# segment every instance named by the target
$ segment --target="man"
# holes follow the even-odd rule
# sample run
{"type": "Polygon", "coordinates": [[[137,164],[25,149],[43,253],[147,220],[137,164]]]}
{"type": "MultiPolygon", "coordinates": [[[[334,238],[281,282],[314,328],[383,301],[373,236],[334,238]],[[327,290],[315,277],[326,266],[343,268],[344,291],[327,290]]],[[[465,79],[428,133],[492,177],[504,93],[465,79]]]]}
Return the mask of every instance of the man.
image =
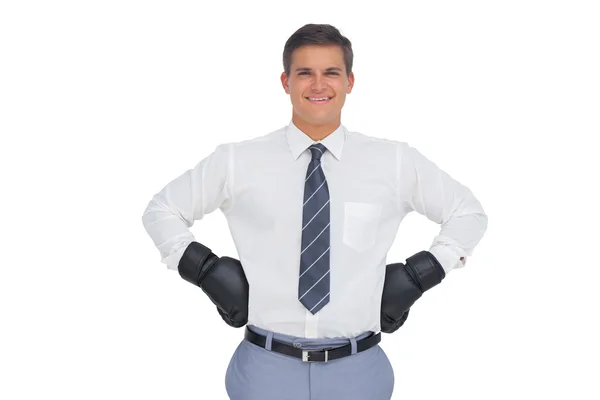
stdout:
{"type": "Polygon", "coordinates": [[[347,130],[341,123],[341,109],[354,84],[352,43],[333,26],[309,24],[296,31],[285,44],[281,82],[293,105],[291,124],[260,137],[236,143],[220,144],[211,154],[170,183],[152,198],[143,216],[143,225],[159,250],[165,264],[205,292],[229,326],[245,327],[244,336],[232,357],[226,373],[226,388],[231,400],[332,400],[380,400],[392,398],[395,377],[390,363],[380,346],[381,332],[392,333],[403,324],[413,303],[426,291],[440,283],[451,269],[462,266],[487,229],[487,216],[469,189],[457,182],[405,142],[377,138],[347,130]],[[413,210],[442,225],[431,246],[402,262],[385,265],[385,258],[403,218],[413,210]],[[208,243],[197,242],[188,229],[195,221],[219,208],[226,216],[240,259],[213,254],[208,243]]]}

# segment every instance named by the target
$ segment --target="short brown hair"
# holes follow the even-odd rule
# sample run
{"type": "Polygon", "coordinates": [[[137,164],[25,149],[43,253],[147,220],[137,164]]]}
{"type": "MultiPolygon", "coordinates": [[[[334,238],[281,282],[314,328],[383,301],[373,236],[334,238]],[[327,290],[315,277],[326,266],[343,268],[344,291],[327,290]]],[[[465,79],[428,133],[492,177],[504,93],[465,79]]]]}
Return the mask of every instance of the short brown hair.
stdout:
{"type": "Polygon", "coordinates": [[[285,44],[283,55],[283,65],[286,76],[290,76],[291,61],[293,51],[301,47],[308,45],[337,45],[341,47],[343,54],[347,76],[352,72],[353,58],[353,53],[351,41],[343,36],[338,29],[331,25],[327,24],[306,24],[291,35],[285,44]]]}

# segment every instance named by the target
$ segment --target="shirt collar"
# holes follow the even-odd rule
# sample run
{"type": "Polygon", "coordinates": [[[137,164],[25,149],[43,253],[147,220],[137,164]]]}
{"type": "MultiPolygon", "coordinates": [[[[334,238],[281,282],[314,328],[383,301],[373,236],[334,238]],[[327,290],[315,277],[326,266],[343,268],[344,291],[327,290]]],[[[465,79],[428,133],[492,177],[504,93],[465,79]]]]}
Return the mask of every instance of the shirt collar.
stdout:
{"type": "Polygon", "coordinates": [[[306,134],[297,127],[291,120],[289,124],[286,128],[285,135],[292,154],[295,160],[310,146],[315,143],[322,143],[333,156],[339,161],[341,158],[343,147],[346,136],[346,129],[341,123],[336,130],[320,141],[315,142],[306,134]]]}

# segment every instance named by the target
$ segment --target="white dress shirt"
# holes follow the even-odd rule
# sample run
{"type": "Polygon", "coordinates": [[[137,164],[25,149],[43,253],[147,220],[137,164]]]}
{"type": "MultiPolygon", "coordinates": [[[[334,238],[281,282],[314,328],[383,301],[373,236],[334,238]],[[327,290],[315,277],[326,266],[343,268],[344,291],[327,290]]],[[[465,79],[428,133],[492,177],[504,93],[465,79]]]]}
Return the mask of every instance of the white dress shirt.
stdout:
{"type": "MultiPolygon", "coordinates": [[[[459,260],[470,255],[487,228],[487,217],[479,202],[469,189],[452,178],[407,143],[373,137],[347,130],[342,124],[321,142],[327,149],[321,160],[330,193],[330,280],[330,302],[314,316],[298,301],[298,289],[304,185],[311,153],[308,147],[315,142],[291,122],[286,126],[254,139],[218,145],[214,151],[153,196],[142,217],[144,226],[168,268],[175,270],[186,246],[195,239],[189,229],[196,221],[219,208],[225,216],[249,285],[249,324],[284,334],[310,338],[352,337],[369,330],[379,332],[381,297],[385,277],[386,257],[402,220],[412,210],[441,225],[441,229],[428,250],[437,258],[447,273],[453,268],[464,266],[459,260]]],[[[211,248],[210,237],[197,241],[211,248]]]]}

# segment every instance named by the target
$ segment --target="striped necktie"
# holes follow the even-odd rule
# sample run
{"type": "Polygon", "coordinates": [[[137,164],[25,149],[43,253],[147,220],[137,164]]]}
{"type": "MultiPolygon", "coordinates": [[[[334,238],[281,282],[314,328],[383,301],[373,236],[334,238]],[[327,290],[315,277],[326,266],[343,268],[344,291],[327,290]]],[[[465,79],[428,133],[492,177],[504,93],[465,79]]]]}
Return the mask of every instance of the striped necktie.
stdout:
{"type": "Polygon", "coordinates": [[[328,186],[321,165],[321,157],[327,148],[319,142],[308,147],[312,153],[312,158],[309,164],[305,181],[300,264],[299,289],[298,291],[299,301],[314,315],[330,301],[330,290],[330,202],[328,186]]]}

